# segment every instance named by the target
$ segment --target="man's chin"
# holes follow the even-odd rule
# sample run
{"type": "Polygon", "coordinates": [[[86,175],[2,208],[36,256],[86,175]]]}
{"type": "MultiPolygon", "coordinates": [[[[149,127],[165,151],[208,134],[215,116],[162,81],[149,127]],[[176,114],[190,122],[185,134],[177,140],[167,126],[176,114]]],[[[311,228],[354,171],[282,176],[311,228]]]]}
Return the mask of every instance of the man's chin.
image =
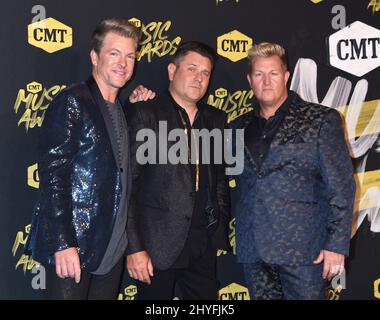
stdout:
{"type": "Polygon", "coordinates": [[[121,81],[116,81],[112,83],[113,87],[118,88],[116,89],[120,89],[125,86],[125,85],[128,81],[129,79],[121,81]]]}
{"type": "Polygon", "coordinates": [[[199,95],[191,97],[194,102],[196,103],[200,101],[203,97],[204,96],[200,96],[199,95]]]}
{"type": "Polygon", "coordinates": [[[197,102],[198,101],[202,99],[205,94],[204,92],[203,94],[200,92],[196,92],[198,93],[195,93],[189,96],[193,99],[192,100],[197,102]]]}
{"type": "Polygon", "coordinates": [[[264,99],[256,99],[259,101],[260,105],[269,107],[274,105],[275,104],[275,100],[273,99],[268,99],[262,98],[264,99]]]}
{"type": "Polygon", "coordinates": [[[274,95],[270,94],[266,94],[268,95],[263,95],[260,100],[266,103],[270,103],[274,101],[275,101],[275,99],[274,95]]]}

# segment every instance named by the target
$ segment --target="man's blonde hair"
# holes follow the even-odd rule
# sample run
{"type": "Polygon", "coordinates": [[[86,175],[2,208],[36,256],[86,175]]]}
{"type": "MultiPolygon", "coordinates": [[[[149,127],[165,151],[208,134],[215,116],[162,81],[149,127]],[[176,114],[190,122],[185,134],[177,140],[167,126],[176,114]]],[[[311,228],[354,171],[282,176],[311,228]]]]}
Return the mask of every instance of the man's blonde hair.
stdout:
{"type": "Polygon", "coordinates": [[[249,67],[249,72],[251,72],[253,60],[257,57],[265,57],[278,56],[280,59],[282,63],[285,70],[288,70],[287,57],[286,51],[281,45],[274,43],[263,42],[253,46],[249,51],[248,53],[249,67]]]}

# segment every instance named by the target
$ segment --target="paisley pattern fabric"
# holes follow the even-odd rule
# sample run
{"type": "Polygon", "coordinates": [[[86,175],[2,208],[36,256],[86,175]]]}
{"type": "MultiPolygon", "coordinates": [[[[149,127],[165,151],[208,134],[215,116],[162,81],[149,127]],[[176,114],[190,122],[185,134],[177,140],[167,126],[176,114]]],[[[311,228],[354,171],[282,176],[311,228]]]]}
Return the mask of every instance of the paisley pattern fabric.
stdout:
{"type": "MultiPolygon", "coordinates": [[[[303,101],[294,93],[289,110],[272,142],[267,156],[260,169],[256,165],[246,147],[244,154],[244,169],[242,174],[232,178],[236,180],[237,186],[231,190],[233,212],[236,217],[236,241],[238,262],[253,263],[259,261],[281,265],[310,265],[322,249],[348,255],[355,190],[352,164],[344,137],[341,117],[336,110],[303,101]]],[[[232,123],[231,128],[244,129],[252,119],[252,114],[250,113],[232,123]]]]}
{"type": "Polygon", "coordinates": [[[323,264],[306,266],[283,266],[261,262],[243,265],[251,300],[325,300],[325,282],[321,277],[323,264]]]}

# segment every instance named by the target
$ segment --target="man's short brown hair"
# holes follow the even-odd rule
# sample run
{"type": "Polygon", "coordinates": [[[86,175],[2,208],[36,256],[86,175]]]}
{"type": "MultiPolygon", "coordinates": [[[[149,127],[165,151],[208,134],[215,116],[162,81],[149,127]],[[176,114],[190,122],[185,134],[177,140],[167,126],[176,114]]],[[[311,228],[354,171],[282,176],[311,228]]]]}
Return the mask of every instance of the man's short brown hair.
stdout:
{"type": "Polygon", "coordinates": [[[124,19],[115,18],[112,18],[101,21],[97,26],[94,31],[92,35],[91,42],[91,49],[95,51],[98,55],[102,47],[105,36],[110,32],[113,32],[122,36],[133,39],[136,43],[136,48],[140,40],[141,35],[141,31],[135,25],[124,19]]]}
{"type": "Polygon", "coordinates": [[[172,63],[173,63],[178,67],[181,62],[184,58],[185,56],[191,52],[194,52],[199,54],[204,57],[209,59],[213,69],[213,67],[217,59],[215,51],[209,46],[204,43],[196,41],[189,41],[181,44],[178,48],[174,55],[173,54],[172,63]]]}

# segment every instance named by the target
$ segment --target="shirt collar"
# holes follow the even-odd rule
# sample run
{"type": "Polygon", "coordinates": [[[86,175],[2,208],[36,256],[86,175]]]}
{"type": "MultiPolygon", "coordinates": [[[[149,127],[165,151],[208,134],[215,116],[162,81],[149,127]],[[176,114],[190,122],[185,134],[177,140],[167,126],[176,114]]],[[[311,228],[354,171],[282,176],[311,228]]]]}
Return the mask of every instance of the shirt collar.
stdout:
{"type": "MultiPolygon", "coordinates": [[[[172,96],[169,90],[166,91],[166,92],[173,107],[181,112],[185,112],[186,114],[186,111],[183,107],[178,104],[172,96]]],[[[202,105],[201,103],[197,103],[196,105],[199,113],[200,112],[201,112],[202,107],[200,106],[202,105]]]]}
{"type": "MultiPolygon", "coordinates": [[[[286,114],[294,97],[294,93],[293,91],[289,91],[288,94],[288,96],[281,106],[277,109],[273,117],[277,117],[277,116],[286,114]]],[[[256,118],[263,119],[264,119],[260,114],[260,106],[257,100],[256,100],[254,104],[253,114],[256,118]]]]}

